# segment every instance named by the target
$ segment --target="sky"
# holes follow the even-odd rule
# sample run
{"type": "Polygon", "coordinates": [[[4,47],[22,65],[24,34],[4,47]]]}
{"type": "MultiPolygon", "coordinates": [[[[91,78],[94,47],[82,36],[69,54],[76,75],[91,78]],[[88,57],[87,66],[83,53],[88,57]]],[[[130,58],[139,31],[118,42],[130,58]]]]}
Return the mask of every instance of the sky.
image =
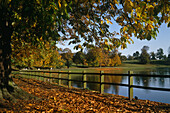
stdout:
{"type": "Polygon", "coordinates": [[[164,54],[168,55],[168,49],[170,46],[170,26],[168,29],[167,24],[162,24],[160,28],[159,29],[159,33],[157,35],[156,39],[153,39],[149,41],[145,40],[140,40],[135,37],[131,38],[134,40],[134,44],[128,44],[126,49],[122,50],[119,50],[119,52],[120,52],[124,55],[133,55],[133,53],[137,51],[141,52],[142,47],[145,46],[149,46],[149,51],[148,51],[149,53],[153,51],[154,52],[156,53],[157,51],[157,49],[162,48],[164,53],[164,54]]]}
{"type": "MultiPolygon", "coordinates": [[[[135,37],[132,37],[132,38],[134,42],[134,44],[127,44],[127,48],[123,50],[119,49],[118,51],[122,53],[122,55],[132,55],[137,51],[139,51],[141,54],[141,50],[143,46],[149,46],[149,48],[148,53],[153,52],[157,53],[157,49],[162,48],[164,53],[164,54],[168,55],[168,49],[170,46],[170,26],[168,29],[167,24],[165,24],[163,23],[159,29],[159,33],[158,33],[155,41],[155,39],[149,40],[151,41],[145,40],[140,40],[135,37]]],[[[74,48],[74,45],[68,45],[67,41],[66,43],[65,41],[65,45],[58,44],[56,45],[60,48],[69,48],[73,51],[71,52],[78,52],[72,48],[74,48]]],[[[118,31],[120,28],[121,27],[116,24],[114,24],[110,26],[110,30],[113,31],[118,31]]]]}

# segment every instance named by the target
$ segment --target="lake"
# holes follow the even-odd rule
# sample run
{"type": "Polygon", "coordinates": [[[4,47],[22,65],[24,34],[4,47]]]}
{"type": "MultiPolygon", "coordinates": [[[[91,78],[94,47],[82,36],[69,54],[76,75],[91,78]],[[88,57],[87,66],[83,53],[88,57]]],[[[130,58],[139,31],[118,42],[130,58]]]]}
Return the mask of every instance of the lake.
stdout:
{"type": "MultiPolygon", "coordinates": [[[[166,103],[170,103],[170,92],[166,91],[160,91],[144,89],[134,88],[134,96],[136,96],[140,99],[148,100],[153,101],[161,102],[166,103]]],[[[133,83],[135,84],[133,85],[145,86],[152,87],[165,88],[169,88],[170,90],[170,78],[151,77],[134,77],[133,83]]],[[[170,68],[156,68],[152,69],[148,69],[132,70],[134,74],[143,74],[162,75],[170,75],[170,68]]],[[[105,85],[105,93],[115,94],[124,96],[128,96],[128,87],[113,85],[105,85]]],[[[105,76],[105,82],[116,83],[121,83],[128,84],[128,77],[124,76],[105,76]]],[[[104,68],[104,72],[109,73],[113,73],[126,74],[127,72],[127,71],[121,68],[120,69],[118,68],[104,68]]],[[[89,83],[88,82],[87,87],[91,90],[95,90],[99,91],[100,86],[99,84],[89,83]]],[[[99,76],[93,75],[87,75],[87,80],[90,81],[98,81],[100,80],[99,76]]],[[[83,88],[83,84],[79,82],[72,82],[72,86],[80,88],[83,88]]],[[[73,77],[72,75],[72,79],[77,80],[82,80],[82,76],[80,75],[74,75],[73,77]]],[[[102,68],[97,68],[92,71],[99,72],[97,71],[102,70],[102,68]]],[[[64,84],[64,81],[63,82],[64,84]]]]}

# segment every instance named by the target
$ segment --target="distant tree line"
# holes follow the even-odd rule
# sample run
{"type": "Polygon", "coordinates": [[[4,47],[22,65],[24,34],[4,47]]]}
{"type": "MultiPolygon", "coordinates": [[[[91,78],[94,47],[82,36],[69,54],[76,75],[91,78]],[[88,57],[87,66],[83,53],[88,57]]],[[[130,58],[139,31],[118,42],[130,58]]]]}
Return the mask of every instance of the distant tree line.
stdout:
{"type": "Polygon", "coordinates": [[[152,61],[155,60],[162,60],[167,61],[165,62],[170,64],[170,46],[168,49],[168,56],[165,55],[163,49],[161,48],[157,49],[157,52],[156,53],[152,52],[148,53],[149,47],[147,46],[143,46],[142,50],[141,48],[141,54],[139,51],[135,51],[137,52],[133,53],[132,57],[131,55],[126,56],[128,57],[123,59],[128,60],[139,60],[139,62],[143,64],[147,64],[151,62],[152,59],[152,61]]]}
{"type": "Polygon", "coordinates": [[[16,42],[18,41],[13,40],[12,45],[12,55],[11,57],[12,61],[12,65],[19,68],[30,67],[52,68],[61,68],[66,66],[68,69],[73,64],[81,66],[102,67],[106,66],[110,66],[112,67],[121,65],[122,61],[129,60],[138,60],[139,62],[140,63],[145,64],[152,63],[155,61],[165,61],[162,63],[166,64],[170,64],[170,46],[168,49],[168,56],[165,55],[163,49],[161,48],[157,49],[156,53],[152,52],[148,53],[149,48],[148,46],[144,46],[141,50],[141,52],[137,51],[131,56],[131,55],[126,56],[119,53],[117,49],[114,49],[110,51],[101,47],[86,48],[84,51],[82,50],[75,53],[71,53],[73,52],[68,48],[63,49],[59,48],[56,47],[54,41],[48,42],[41,39],[41,44],[37,46],[31,45],[31,44],[27,42],[21,43],[16,42]]]}
{"type": "Polygon", "coordinates": [[[65,65],[69,68],[72,64],[73,63],[77,64],[75,65],[81,64],[83,66],[102,67],[105,66],[117,66],[121,64],[120,53],[118,53],[117,49],[110,51],[107,50],[99,47],[96,47],[87,49],[86,50],[84,53],[82,50],[77,52],[73,54],[72,52],[71,54],[71,50],[67,48],[63,50],[62,52],[61,50],[61,55],[64,60],[66,60],[66,64],[65,65]],[[66,49],[69,51],[65,52],[66,49]]]}
{"type": "Polygon", "coordinates": [[[121,64],[121,53],[118,53],[118,50],[116,49],[109,51],[106,49],[98,47],[89,48],[84,51],[82,50],[75,53],[71,53],[73,52],[68,48],[63,49],[59,48],[56,47],[54,41],[48,42],[42,39],[39,40],[41,40],[41,44],[37,45],[39,46],[31,45],[32,44],[27,42],[21,43],[16,42],[18,41],[13,40],[12,45],[12,55],[11,57],[13,66],[19,68],[33,67],[38,68],[61,68],[66,66],[68,69],[74,62],[74,64],[84,66],[100,67],[103,66],[117,66],[121,64]]]}

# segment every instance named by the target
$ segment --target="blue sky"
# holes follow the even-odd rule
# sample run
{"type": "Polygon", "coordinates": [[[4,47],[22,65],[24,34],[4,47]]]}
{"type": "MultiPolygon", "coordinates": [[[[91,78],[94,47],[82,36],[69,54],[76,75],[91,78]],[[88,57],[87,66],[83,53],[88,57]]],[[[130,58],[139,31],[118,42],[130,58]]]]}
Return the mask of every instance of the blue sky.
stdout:
{"type": "MultiPolygon", "coordinates": [[[[133,55],[133,53],[137,51],[141,52],[142,47],[145,46],[149,46],[149,51],[148,51],[149,53],[153,51],[154,52],[156,53],[157,51],[157,49],[162,48],[164,52],[164,54],[168,55],[168,49],[170,46],[170,28],[167,27],[167,24],[162,24],[160,28],[159,27],[159,32],[155,41],[155,39],[149,40],[151,41],[145,40],[140,40],[135,37],[132,37],[133,41],[134,39],[134,44],[128,44],[126,49],[123,50],[119,49],[119,52],[121,52],[123,56],[124,55],[133,55]]],[[[57,44],[58,47],[63,48],[69,48],[73,51],[71,52],[75,52],[77,51],[73,49],[74,47],[74,45],[68,45],[67,41],[66,43],[65,41],[65,45],[57,44]]],[[[114,24],[110,26],[110,30],[113,31],[119,31],[120,27],[116,24],[114,24]]]]}
{"type": "Polygon", "coordinates": [[[123,50],[120,50],[118,51],[125,55],[129,55],[127,54],[133,55],[133,53],[137,51],[141,52],[142,47],[145,46],[149,46],[149,51],[147,52],[153,52],[151,51],[157,52],[157,49],[162,48],[164,50],[164,54],[168,55],[168,49],[170,46],[170,28],[167,27],[167,24],[162,24],[160,28],[159,27],[159,32],[156,39],[157,40],[153,39],[149,41],[145,40],[140,40],[134,37],[132,39],[134,40],[134,44],[128,44],[127,48],[123,50]]]}

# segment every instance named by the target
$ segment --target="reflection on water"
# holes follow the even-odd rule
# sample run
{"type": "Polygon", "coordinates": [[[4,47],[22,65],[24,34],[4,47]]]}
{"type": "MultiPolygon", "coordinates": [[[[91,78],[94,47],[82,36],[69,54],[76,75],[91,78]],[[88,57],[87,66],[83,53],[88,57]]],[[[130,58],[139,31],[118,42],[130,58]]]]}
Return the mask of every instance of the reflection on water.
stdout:
{"type": "MultiPolygon", "coordinates": [[[[160,77],[134,77],[134,83],[135,85],[139,85],[149,87],[147,86],[155,87],[166,88],[170,88],[170,78],[160,77]]],[[[135,73],[139,74],[158,75],[170,75],[170,68],[158,68],[154,70],[148,70],[136,72],[135,73]]]]}
{"type": "MultiPolygon", "coordinates": [[[[139,99],[149,99],[147,100],[162,102],[166,103],[170,103],[170,92],[164,91],[158,91],[142,89],[134,88],[134,96],[138,96],[139,99]],[[162,98],[162,96],[166,96],[166,98],[162,98]]],[[[134,77],[134,85],[138,85],[148,87],[153,87],[166,88],[170,88],[170,78],[158,77],[134,77]]],[[[128,96],[127,87],[124,87],[116,85],[105,85],[105,92],[108,93],[116,94],[126,96],[128,96]]],[[[170,75],[170,68],[158,68],[154,70],[148,70],[150,69],[144,70],[139,70],[141,71],[132,70],[137,74],[146,74],[151,75],[149,74],[156,75],[170,75]]],[[[105,82],[112,83],[119,83],[128,84],[128,77],[124,76],[105,76],[104,79],[105,82]]],[[[101,85],[93,83],[88,83],[87,86],[90,89],[99,91],[101,85]]],[[[99,82],[100,80],[99,76],[97,75],[87,75],[87,81],[94,81],[99,82]]],[[[72,82],[72,85],[75,87],[83,88],[83,83],[77,82],[72,82]]],[[[83,80],[82,77],[82,75],[76,75],[71,77],[73,78],[71,79],[78,80],[83,80]]],[[[112,70],[108,70],[104,72],[111,73],[116,73],[112,70]]]]}
{"type": "MultiPolygon", "coordinates": [[[[122,76],[105,76],[105,82],[112,83],[121,83],[122,81],[122,76]]],[[[112,88],[113,89],[115,89],[111,91],[113,92],[111,93],[118,94],[119,90],[119,86],[117,85],[113,85],[112,88]]],[[[109,85],[105,85],[105,89],[107,92],[109,88],[110,89],[111,86],[109,85]]]]}
{"type": "MultiPolygon", "coordinates": [[[[122,82],[122,78],[124,77],[121,76],[105,76],[104,79],[105,82],[112,83],[121,83],[122,82]]],[[[100,84],[90,83],[88,83],[87,86],[89,89],[94,90],[100,91],[100,84]]],[[[91,81],[100,82],[100,80],[99,76],[95,75],[91,75],[87,76],[87,81],[91,81]]],[[[114,90],[114,93],[117,94],[118,94],[119,88],[119,86],[115,85],[113,86],[112,86],[114,90]]],[[[81,88],[83,88],[83,84],[82,83],[74,82],[74,86],[81,88]]],[[[111,85],[104,85],[104,88],[107,93],[107,90],[110,90],[111,85]]],[[[72,79],[78,80],[82,80],[82,77],[80,76],[74,76],[74,78],[72,79]]]]}

